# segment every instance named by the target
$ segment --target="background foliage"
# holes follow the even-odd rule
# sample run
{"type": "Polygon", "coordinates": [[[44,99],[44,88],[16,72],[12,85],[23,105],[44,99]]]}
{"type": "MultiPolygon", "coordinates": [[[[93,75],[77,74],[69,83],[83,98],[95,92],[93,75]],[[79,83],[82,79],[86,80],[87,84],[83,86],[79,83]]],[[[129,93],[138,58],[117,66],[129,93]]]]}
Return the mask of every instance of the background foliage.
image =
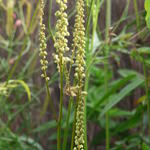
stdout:
{"type": "MultiPolygon", "coordinates": [[[[87,101],[87,121],[88,149],[93,150],[101,150],[105,149],[105,133],[106,123],[105,114],[109,112],[110,144],[110,150],[149,150],[150,144],[150,65],[150,29],[150,1],[146,0],[144,10],[144,1],[139,0],[113,0],[111,3],[111,28],[109,28],[109,45],[105,39],[106,5],[105,0],[86,0],[86,57],[87,69],[86,88],[88,92],[87,101]],[[108,85],[107,92],[105,89],[105,83],[107,79],[108,85]]],[[[48,103],[46,92],[43,82],[40,76],[39,58],[38,54],[39,46],[38,36],[39,26],[38,13],[39,15],[39,0],[21,0],[17,1],[13,0],[1,0],[0,3],[0,150],[52,150],[56,149],[56,124],[52,117],[51,110],[48,103]]],[[[52,93],[52,98],[58,110],[59,100],[58,74],[52,58],[53,46],[53,40],[55,21],[54,13],[57,8],[54,0],[45,1],[45,23],[47,27],[46,33],[49,56],[49,75],[52,77],[49,83],[52,93]]],[[[69,10],[68,8],[70,26],[68,30],[72,31],[75,11],[75,3],[69,0],[69,10]]],[[[65,124],[67,112],[68,100],[66,96],[64,103],[62,124],[64,133],[66,124],[65,124]]],[[[71,117],[69,123],[69,133],[71,133],[73,118],[73,112],[71,108],[71,117]]],[[[68,150],[71,137],[68,133],[68,150]]]]}

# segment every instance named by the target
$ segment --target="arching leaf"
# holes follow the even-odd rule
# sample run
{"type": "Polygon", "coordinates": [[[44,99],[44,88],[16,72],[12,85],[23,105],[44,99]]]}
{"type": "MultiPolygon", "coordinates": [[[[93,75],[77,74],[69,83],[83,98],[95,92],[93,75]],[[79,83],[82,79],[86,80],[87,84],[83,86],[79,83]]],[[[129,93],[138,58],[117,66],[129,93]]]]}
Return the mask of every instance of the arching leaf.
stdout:
{"type": "Polygon", "coordinates": [[[146,19],[145,17],[147,25],[147,26],[150,30],[150,0],[145,0],[145,9],[147,14],[146,15],[146,19]]]}

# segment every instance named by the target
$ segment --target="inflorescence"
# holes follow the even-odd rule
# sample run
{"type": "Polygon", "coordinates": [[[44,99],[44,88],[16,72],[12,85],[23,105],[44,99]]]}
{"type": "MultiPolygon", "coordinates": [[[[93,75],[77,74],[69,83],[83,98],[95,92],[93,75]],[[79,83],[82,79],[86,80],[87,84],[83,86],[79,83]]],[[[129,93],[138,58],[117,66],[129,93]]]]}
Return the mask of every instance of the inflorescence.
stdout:
{"type": "MultiPolygon", "coordinates": [[[[54,46],[56,49],[56,53],[53,54],[54,60],[54,61],[57,65],[58,72],[62,75],[64,73],[66,77],[66,85],[70,83],[69,79],[70,73],[70,67],[69,70],[67,68],[67,63],[70,62],[70,66],[71,68],[73,64],[75,67],[75,71],[74,75],[76,83],[73,86],[69,85],[69,90],[70,96],[75,97],[76,95],[77,99],[76,121],[74,148],[74,150],[84,150],[84,145],[85,139],[84,141],[85,133],[84,119],[85,109],[85,97],[87,93],[83,90],[84,86],[85,74],[85,37],[84,16],[84,0],[77,0],[76,9],[76,15],[74,29],[73,38],[73,42],[72,55],[71,55],[67,57],[67,53],[69,50],[67,37],[70,35],[68,31],[68,16],[66,12],[67,6],[67,0],[56,0],[57,4],[59,5],[59,9],[55,14],[57,18],[56,27],[56,31],[54,39],[54,46]],[[73,60],[75,57],[75,61],[73,60]]],[[[46,59],[47,54],[46,49],[47,45],[46,44],[45,30],[45,26],[43,23],[43,16],[44,14],[43,9],[44,7],[43,0],[41,0],[40,15],[40,51],[42,70],[43,71],[42,78],[43,76],[46,80],[50,79],[47,76],[46,71],[48,62],[46,59]]]]}
{"type": "Polygon", "coordinates": [[[68,37],[70,35],[67,28],[68,26],[68,24],[67,13],[65,12],[67,8],[67,0],[56,0],[57,4],[58,2],[59,8],[59,9],[55,14],[57,18],[56,28],[55,41],[54,47],[56,48],[56,54],[53,54],[54,59],[56,64],[57,64],[57,68],[59,73],[63,71],[63,68],[68,61],[70,61],[70,58],[69,57],[65,57],[65,53],[69,51],[68,42],[67,38],[65,37],[68,37]]]}
{"type": "Polygon", "coordinates": [[[85,35],[84,18],[84,0],[77,0],[77,4],[76,9],[77,12],[75,22],[75,26],[74,37],[73,42],[74,40],[74,45],[76,48],[76,57],[75,66],[76,64],[75,73],[75,77],[77,80],[77,86],[79,87],[78,92],[78,101],[76,118],[76,122],[75,139],[75,143],[74,150],[84,150],[84,137],[85,131],[84,120],[85,100],[84,102],[86,93],[87,92],[83,91],[83,90],[85,74],[85,35]]]}
{"type": "Polygon", "coordinates": [[[39,49],[40,53],[39,54],[41,58],[40,61],[42,67],[41,68],[41,69],[43,73],[40,75],[44,78],[46,79],[44,80],[49,80],[49,77],[48,77],[46,72],[48,64],[48,62],[46,58],[47,54],[46,50],[47,46],[46,42],[45,29],[45,24],[43,22],[44,10],[43,12],[44,7],[44,3],[43,0],[40,0],[40,34],[39,38],[40,42],[40,51],[39,49]]]}

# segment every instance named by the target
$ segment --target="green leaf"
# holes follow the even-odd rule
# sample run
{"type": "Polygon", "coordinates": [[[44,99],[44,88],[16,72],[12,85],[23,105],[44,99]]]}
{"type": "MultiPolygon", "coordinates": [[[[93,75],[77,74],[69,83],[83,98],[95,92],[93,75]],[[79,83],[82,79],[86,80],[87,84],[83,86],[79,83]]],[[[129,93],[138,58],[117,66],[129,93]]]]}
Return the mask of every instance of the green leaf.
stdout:
{"type": "Polygon", "coordinates": [[[145,4],[144,7],[145,5],[145,10],[148,12],[150,9],[150,0],[145,0],[145,4]]]}
{"type": "Polygon", "coordinates": [[[145,0],[145,6],[144,4],[146,12],[147,13],[145,18],[147,25],[148,28],[150,28],[150,0],[145,0]]]}
{"type": "Polygon", "coordinates": [[[37,150],[43,150],[43,149],[40,144],[36,142],[31,138],[25,136],[21,136],[20,135],[19,140],[28,144],[32,146],[33,147],[37,148],[37,150]]]}
{"type": "MultiPolygon", "coordinates": [[[[142,76],[143,75],[133,70],[129,69],[119,69],[118,73],[123,77],[125,77],[133,75],[141,78],[142,76]]],[[[143,76],[143,78],[144,78],[144,77],[143,76]]]]}
{"type": "Polygon", "coordinates": [[[27,84],[22,80],[10,80],[9,83],[14,83],[21,84],[25,90],[27,94],[29,101],[31,100],[31,93],[29,88],[27,84]]]}
{"type": "Polygon", "coordinates": [[[149,145],[148,145],[145,143],[143,143],[142,146],[142,150],[149,150],[149,145]]]}
{"type": "Polygon", "coordinates": [[[140,54],[150,54],[150,47],[141,47],[137,49],[137,52],[140,54]]]}
{"type": "Polygon", "coordinates": [[[111,118],[114,117],[126,117],[124,116],[128,117],[126,116],[132,116],[135,112],[136,111],[131,111],[123,110],[118,108],[114,108],[109,111],[109,115],[111,118]]]}
{"type": "Polygon", "coordinates": [[[52,120],[54,121],[50,121],[45,123],[33,130],[33,132],[38,132],[45,131],[51,128],[55,128],[57,125],[56,121],[52,120]]]}
{"type": "Polygon", "coordinates": [[[112,96],[111,96],[109,101],[104,108],[101,113],[101,117],[102,116],[109,110],[122,100],[123,100],[123,98],[129,94],[135,89],[139,86],[144,82],[144,80],[140,78],[137,78],[135,79],[121,90],[119,93],[112,96]]]}
{"type": "Polygon", "coordinates": [[[29,101],[31,100],[31,93],[29,88],[27,84],[22,80],[9,80],[7,84],[7,82],[4,82],[0,83],[0,95],[2,95],[7,96],[8,92],[8,90],[18,87],[18,84],[22,85],[26,92],[28,97],[29,101]]]}
{"type": "Polygon", "coordinates": [[[112,135],[115,135],[119,133],[124,132],[127,130],[132,129],[130,128],[134,128],[138,126],[139,126],[142,118],[143,107],[138,107],[134,115],[129,118],[129,119],[122,122],[118,122],[120,123],[113,129],[112,135]]]}
{"type": "Polygon", "coordinates": [[[93,107],[90,111],[88,115],[89,118],[93,115],[94,111],[98,109],[96,108],[99,108],[102,103],[106,101],[106,99],[107,99],[118,90],[123,86],[127,84],[127,83],[133,79],[133,77],[136,77],[133,75],[129,75],[131,76],[128,76],[122,79],[120,79],[113,85],[111,87],[107,92],[108,93],[106,93],[101,97],[100,98],[100,99],[96,101],[93,107]]]}

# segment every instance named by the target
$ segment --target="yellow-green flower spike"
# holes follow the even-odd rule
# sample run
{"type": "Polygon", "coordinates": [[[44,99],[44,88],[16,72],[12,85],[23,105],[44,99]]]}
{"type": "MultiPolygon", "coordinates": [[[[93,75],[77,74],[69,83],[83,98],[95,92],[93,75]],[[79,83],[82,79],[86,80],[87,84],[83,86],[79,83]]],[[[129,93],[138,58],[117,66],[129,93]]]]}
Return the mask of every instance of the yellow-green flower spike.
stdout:
{"type": "Polygon", "coordinates": [[[46,72],[47,68],[48,62],[46,58],[47,54],[46,50],[47,46],[46,42],[45,29],[45,24],[43,22],[44,10],[43,12],[44,8],[44,1],[42,0],[40,0],[40,33],[39,33],[40,47],[39,54],[41,58],[40,60],[41,66],[42,73],[43,72],[41,76],[47,80],[49,80],[49,76],[48,78],[46,72]]]}
{"type": "Polygon", "coordinates": [[[60,70],[69,60],[70,62],[70,58],[64,56],[65,52],[69,51],[68,45],[68,41],[66,37],[70,35],[69,34],[67,27],[68,27],[68,20],[67,16],[68,17],[66,12],[65,12],[67,8],[67,0],[56,0],[57,4],[59,5],[59,9],[55,14],[57,18],[56,27],[55,42],[54,46],[56,49],[56,53],[54,54],[53,55],[55,62],[57,65],[58,72],[60,72],[60,70]]]}
{"type": "Polygon", "coordinates": [[[83,81],[85,77],[85,59],[84,61],[85,55],[85,35],[84,18],[84,0],[77,0],[77,4],[76,8],[77,12],[75,21],[75,25],[74,34],[73,33],[74,39],[73,38],[74,43],[73,46],[76,47],[76,59],[75,63],[76,65],[75,72],[75,76],[79,81],[80,85],[78,86],[82,86],[83,81]]]}
{"type": "Polygon", "coordinates": [[[74,150],[84,150],[84,141],[85,143],[84,136],[85,127],[84,125],[85,101],[84,102],[86,93],[83,89],[85,74],[85,36],[84,17],[84,0],[77,0],[76,8],[77,12],[75,22],[75,27],[73,37],[74,37],[73,42],[73,47],[75,47],[76,53],[76,57],[75,66],[76,64],[75,72],[75,76],[77,80],[77,86],[79,87],[78,92],[78,101],[76,119],[75,139],[74,144],[74,150]]]}
{"type": "Polygon", "coordinates": [[[82,97],[82,94],[79,99],[77,110],[76,119],[76,127],[75,134],[75,138],[74,145],[75,143],[74,150],[84,150],[84,133],[85,135],[84,130],[84,108],[85,106],[84,101],[84,97],[82,97]]]}

